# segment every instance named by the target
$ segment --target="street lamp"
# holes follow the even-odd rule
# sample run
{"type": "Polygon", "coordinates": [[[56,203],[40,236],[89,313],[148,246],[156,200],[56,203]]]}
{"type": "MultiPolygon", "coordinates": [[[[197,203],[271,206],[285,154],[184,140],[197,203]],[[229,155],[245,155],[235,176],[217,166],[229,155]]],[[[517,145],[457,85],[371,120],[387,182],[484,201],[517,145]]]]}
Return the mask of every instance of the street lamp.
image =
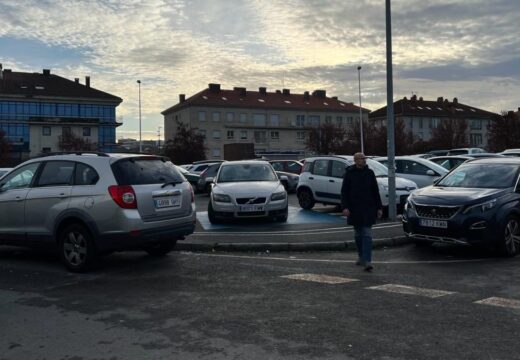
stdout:
{"type": "Polygon", "coordinates": [[[363,67],[359,66],[357,67],[358,73],[358,79],[359,95],[359,99],[360,125],[360,136],[361,152],[364,153],[364,142],[363,137],[364,139],[363,132],[363,125],[362,110],[361,95],[360,76],[360,72],[362,68],[363,67]]]}
{"type": "Polygon", "coordinates": [[[142,153],[142,139],[141,122],[141,81],[139,80],[137,80],[139,92],[139,153],[142,153]]]}

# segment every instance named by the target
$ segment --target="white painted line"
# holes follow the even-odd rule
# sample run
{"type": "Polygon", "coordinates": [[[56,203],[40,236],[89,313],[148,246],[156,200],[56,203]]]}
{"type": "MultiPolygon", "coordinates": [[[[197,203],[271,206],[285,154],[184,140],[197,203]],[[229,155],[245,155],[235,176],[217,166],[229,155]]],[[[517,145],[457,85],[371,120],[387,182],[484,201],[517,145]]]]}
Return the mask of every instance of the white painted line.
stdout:
{"type": "Polygon", "coordinates": [[[341,277],[322,275],[316,274],[293,274],[280,277],[285,278],[296,280],[316,282],[320,283],[333,284],[339,284],[359,281],[358,279],[354,279],[341,277]]]}
{"type": "Polygon", "coordinates": [[[447,295],[453,294],[454,292],[439,290],[430,289],[407,286],[395,284],[386,284],[384,285],[368,287],[367,289],[384,291],[403,294],[412,295],[422,296],[430,298],[435,298],[447,295]]]}
{"type": "Polygon", "coordinates": [[[485,299],[477,301],[473,303],[502,307],[516,309],[520,309],[520,300],[511,299],[496,297],[492,297],[485,299]]]}

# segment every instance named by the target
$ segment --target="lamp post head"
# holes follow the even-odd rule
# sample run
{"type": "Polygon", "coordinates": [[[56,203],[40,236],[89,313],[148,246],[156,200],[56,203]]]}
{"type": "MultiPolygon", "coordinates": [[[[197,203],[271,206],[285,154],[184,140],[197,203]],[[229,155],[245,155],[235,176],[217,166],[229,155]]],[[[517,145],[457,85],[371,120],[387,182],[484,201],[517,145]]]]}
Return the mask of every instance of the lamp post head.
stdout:
{"type": "Polygon", "coordinates": [[[359,65],[357,68],[358,71],[362,69],[361,65],[360,67],[359,65]]]}
{"type": "Polygon", "coordinates": [[[139,80],[137,80],[137,83],[140,84],[142,82],[139,80]]]}

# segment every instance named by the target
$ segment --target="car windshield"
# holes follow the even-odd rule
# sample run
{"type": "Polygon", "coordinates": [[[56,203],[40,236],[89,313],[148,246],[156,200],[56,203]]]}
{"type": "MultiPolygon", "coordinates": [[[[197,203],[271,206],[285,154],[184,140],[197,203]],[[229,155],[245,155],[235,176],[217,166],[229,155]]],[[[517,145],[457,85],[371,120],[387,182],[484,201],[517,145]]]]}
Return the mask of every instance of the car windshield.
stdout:
{"type": "Polygon", "coordinates": [[[387,177],[388,175],[388,168],[384,165],[377,161],[371,159],[367,159],[367,164],[369,168],[373,171],[376,177],[387,177]]]}
{"type": "Polygon", "coordinates": [[[476,164],[470,163],[461,165],[435,185],[437,186],[448,187],[481,188],[506,188],[514,186],[518,176],[519,166],[511,164],[476,164]]]}
{"type": "Polygon", "coordinates": [[[262,181],[277,181],[278,179],[275,173],[270,165],[261,163],[255,164],[246,163],[244,164],[235,164],[223,166],[219,173],[217,181],[218,183],[231,182],[262,181]]]}

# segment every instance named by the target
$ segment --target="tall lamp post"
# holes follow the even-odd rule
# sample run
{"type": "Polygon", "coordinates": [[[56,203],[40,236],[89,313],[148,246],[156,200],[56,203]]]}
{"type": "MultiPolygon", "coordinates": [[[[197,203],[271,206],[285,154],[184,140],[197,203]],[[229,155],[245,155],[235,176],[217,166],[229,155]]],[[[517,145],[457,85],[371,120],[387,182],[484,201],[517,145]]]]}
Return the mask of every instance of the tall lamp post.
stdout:
{"type": "Polygon", "coordinates": [[[141,81],[139,80],[137,80],[138,85],[139,103],[139,153],[143,152],[142,151],[142,140],[141,121],[141,81]]]}
{"type": "Polygon", "coordinates": [[[359,107],[360,117],[359,115],[360,121],[360,136],[361,152],[364,153],[364,145],[363,126],[362,110],[361,95],[360,76],[360,72],[362,68],[363,67],[359,66],[357,67],[358,73],[358,77],[359,97],[359,107]]]}

